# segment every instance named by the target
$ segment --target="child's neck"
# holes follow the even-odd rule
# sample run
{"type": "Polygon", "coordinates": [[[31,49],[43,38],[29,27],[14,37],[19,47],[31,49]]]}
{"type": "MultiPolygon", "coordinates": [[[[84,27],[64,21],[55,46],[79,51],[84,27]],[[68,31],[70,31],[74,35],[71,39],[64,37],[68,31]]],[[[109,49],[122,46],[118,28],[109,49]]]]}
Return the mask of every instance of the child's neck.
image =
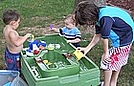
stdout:
{"type": "Polygon", "coordinates": [[[15,30],[14,26],[9,24],[10,25],[6,25],[6,27],[11,29],[14,30],[15,30]]]}

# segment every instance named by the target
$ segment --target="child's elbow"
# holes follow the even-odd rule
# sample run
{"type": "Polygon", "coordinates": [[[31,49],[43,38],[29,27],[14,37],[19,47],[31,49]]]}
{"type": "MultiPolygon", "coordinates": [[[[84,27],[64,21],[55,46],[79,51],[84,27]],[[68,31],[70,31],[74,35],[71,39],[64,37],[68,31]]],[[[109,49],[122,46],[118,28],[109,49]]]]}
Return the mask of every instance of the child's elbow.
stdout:
{"type": "Polygon", "coordinates": [[[22,45],[22,44],[18,42],[17,42],[13,44],[15,45],[13,46],[18,47],[22,45]]]}
{"type": "Polygon", "coordinates": [[[76,39],[78,40],[76,41],[81,42],[81,39],[79,38],[76,39]]]}

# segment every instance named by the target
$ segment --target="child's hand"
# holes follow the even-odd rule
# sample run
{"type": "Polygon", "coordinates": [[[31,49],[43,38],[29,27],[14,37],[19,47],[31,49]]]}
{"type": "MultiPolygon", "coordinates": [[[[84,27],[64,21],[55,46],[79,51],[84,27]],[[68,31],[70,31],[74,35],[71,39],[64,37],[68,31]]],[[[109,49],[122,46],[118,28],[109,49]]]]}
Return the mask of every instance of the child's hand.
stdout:
{"type": "Polygon", "coordinates": [[[82,47],[77,47],[77,50],[81,51],[85,56],[86,54],[86,48],[82,47]]]}
{"type": "Polygon", "coordinates": [[[77,50],[82,51],[83,51],[87,48],[80,47],[77,47],[77,50]]]}
{"type": "Polygon", "coordinates": [[[103,53],[102,58],[103,63],[111,63],[111,59],[107,56],[109,56],[109,53],[103,53]]]}
{"type": "Polygon", "coordinates": [[[48,30],[52,31],[56,31],[56,28],[51,28],[48,30]]]}
{"type": "Polygon", "coordinates": [[[70,43],[71,43],[71,40],[68,40],[65,42],[70,43]]]}
{"type": "Polygon", "coordinates": [[[26,35],[28,39],[32,34],[30,33],[28,33],[26,35]]]}
{"type": "Polygon", "coordinates": [[[53,30],[54,26],[53,24],[50,24],[50,30],[53,30]]]}
{"type": "Polygon", "coordinates": [[[48,30],[52,31],[59,32],[59,29],[53,27],[55,26],[52,24],[50,24],[50,29],[48,30]]]}
{"type": "Polygon", "coordinates": [[[27,41],[33,40],[34,39],[34,35],[30,34],[32,33],[27,33],[25,36],[27,41]]]}
{"type": "Polygon", "coordinates": [[[107,64],[111,63],[111,59],[109,58],[105,58],[101,61],[105,64],[107,64]]]}

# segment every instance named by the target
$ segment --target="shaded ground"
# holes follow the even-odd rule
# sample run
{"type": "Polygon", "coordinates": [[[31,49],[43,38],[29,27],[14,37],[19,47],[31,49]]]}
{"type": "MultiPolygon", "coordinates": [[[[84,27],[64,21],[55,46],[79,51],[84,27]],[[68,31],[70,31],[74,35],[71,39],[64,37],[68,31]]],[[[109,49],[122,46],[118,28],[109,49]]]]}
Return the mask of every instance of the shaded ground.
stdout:
{"type": "Polygon", "coordinates": [[[117,6],[124,9],[128,11],[133,18],[134,20],[134,5],[133,7],[134,3],[134,0],[106,0],[106,2],[112,5],[117,6]]]}
{"type": "Polygon", "coordinates": [[[134,11],[134,5],[133,7],[134,3],[134,0],[107,0],[107,3],[110,3],[116,6],[126,9],[130,11],[134,11]]]}

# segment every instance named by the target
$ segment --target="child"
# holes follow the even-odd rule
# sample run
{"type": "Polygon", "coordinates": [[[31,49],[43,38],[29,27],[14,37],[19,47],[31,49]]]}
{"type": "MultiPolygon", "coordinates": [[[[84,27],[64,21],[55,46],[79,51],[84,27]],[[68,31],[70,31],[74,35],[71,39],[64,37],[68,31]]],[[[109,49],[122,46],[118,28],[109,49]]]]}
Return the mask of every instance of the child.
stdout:
{"type": "Polygon", "coordinates": [[[65,27],[59,29],[53,28],[50,29],[53,30],[56,32],[58,32],[62,35],[67,39],[67,43],[71,43],[76,47],[80,47],[81,35],[81,34],[77,27],[76,28],[76,23],[74,17],[74,16],[75,15],[71,14],[65,17],[67,18],[64,20],[65,27]]]}
{"type": "Polygon", "coordinates": [[[81,25],[86,25],[84,24],[91,25],[95,25],[96,27],[96,33],[93,38],[92,40],[86,48],[78,48],[82,51],[84,51],[84,54],[88,54],[86,53],[91,50],[92,47],[96,45],[99,41],[101,38],[103,45],[103,47],[104,51],[102,57],[101,67],[104,71],[104,86],[116,86],[117,82],[118,76],[122,67],[123,66],[127,64],[129,54],[132,43],[134,40],[134,23],[131,17],[128,13],[121,9],[117,7],[106,6],[102,7],[97,7],[96,5],[92,4],[91,4],[87,1],[82,1],[84,2],[80,2],[77,7],[75,13],[76,22],[81,25]],[[110,49],[108,49],[109,45],[109,40],[107,39],[110,39],[112,44],[110,49]]]}
{"type": "Polygon", "coordinates": [[[15,30],[18,28],[20,21],[20,16],[16,11],[12,10],[8,10],[4,12],[3,15],[3,22],[5,23],[5,27],[3,31],[3,33],[5,38],[6,44],[5,57],[5,61],[6,69],[9,70],[13,70],[20,71],[20,53],[23,48],[23,43],[29,38],[31,34],[29,33],[28,33],[24,36],[19,36],[18,32],[15,30]]]}

